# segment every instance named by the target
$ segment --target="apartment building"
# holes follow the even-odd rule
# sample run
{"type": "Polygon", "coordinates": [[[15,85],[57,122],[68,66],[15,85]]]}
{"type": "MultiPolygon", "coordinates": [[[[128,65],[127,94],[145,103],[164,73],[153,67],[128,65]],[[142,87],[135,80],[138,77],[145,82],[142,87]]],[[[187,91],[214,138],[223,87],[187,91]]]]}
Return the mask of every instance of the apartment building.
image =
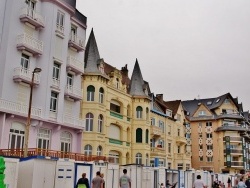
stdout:
{"type": "Polygon", "coordinates": [[[160,96],[154,96],[150,89],[148,82],[144,81],[138,61],[135,62],[131,78],[130,80],[128,74],[127,64],[120,70],[106,63],[100,56],[93,30],[92,30],[89,37],[85,53],[85,70],[82,85],[85,92],[82,102],[82,112],[81,116],[86,119],[86,128],[83,139],[83,152],[87,160],[100,160],[123,165],[133,163],[156,167],[160,166],[174,168],[179,164],[179,169],[190,168],[191,164],[191,153],[188,157],[185,153],[186,149],[185,126],[183,125],[185,116],[182,111],[182,118],[178,119],[173,118],[177,113],[181,113],[181,103],[175,113],[167,106],[160,96]],[[172,125],[173,134],[168,135],[166,125],[172,125]],[[168,150],[167,139],[171,145],[171,151],[168,150]],[[178,160],[174,160],[177,154],[178,160]]]}
{"type": "Polygon", "coordinates": [[[243,112],[242,104],[239,104],[237,98],[233,98],[229,92],[223,95],[214,98],[187,100],[189,101],[182,101],[182,105],[184,106],[185,114],[190,124],[191,129],[192,149],[192,166],[196,169],[201,169],[211,171],[217,173],[244,173],[245,170],[249,170],[249,130],[249,112],[243,112]]]}
{"type": "MultiPolygon", "coordinates": [[[[31,126],[29,127],[28,154],[29,155],[39,152],[48,151],[61,154],[56,156],[61,156],[66,153],[75,152],[81,153],[81,148],[82,132],[84,128],[84,121],[80,118],[80,101],[83,95],[81,87],[81,76],[84,72],[84,55],[86,31],[86,17],[76,9],[76,0],[1,0],[0,5],[0,94],[0,147],[6,156],[11,154],[6,151],[11,150],[11,152],[20,152],[24,146],[27,118],[29,107],[29,98],[32,90],[33,98],[31,108],[31,126]]],[[[22,156],[22,152],[12,154],[22,156]]]]}

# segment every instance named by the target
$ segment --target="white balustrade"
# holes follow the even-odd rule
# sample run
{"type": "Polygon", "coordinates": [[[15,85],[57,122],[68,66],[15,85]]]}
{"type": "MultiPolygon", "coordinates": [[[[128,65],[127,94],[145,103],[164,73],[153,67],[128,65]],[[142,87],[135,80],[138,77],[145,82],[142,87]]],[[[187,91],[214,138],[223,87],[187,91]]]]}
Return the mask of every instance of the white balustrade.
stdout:
{"type": "MultiPolygon", "coordinates": [[[[26,105],[14,102],[1,99],[0,100],[0,109],[4,111],[6,110],[6,111],[14,113],[19,113],[24,115],[28,115],[28,105],[26,105]]],[[[40,117],[41,119],[42,115],[42,111],[41,109],[32,107],[31,110],[31,116],[40,117]]]]}
{"type": "Polygon", "coordinates": [[[67,124],[72,124],[70,125],[78,126],[84,128],[85,128],[85,121],[82,119],[80,119],[76,117],[74,117],[70,115],[64,115],[63,118],[63,122],[67,124]]]}
{"type": "Polygon", "coordinates": [[[45,21],[45,18],[40,14],[31,8],[27,7],[21,9],[20,17],[23,17],[27,16],[32,19],[39,23],[39,24],[44,25],[45,21]]]}
{"type": "Polygon", "coordinates": [[[25,33],[24,34],[18,35],[17,40],[17,44],[20,45],[20,44],[25,45],[30,47],[36,51],[40,52],[41,54],[43,51],[43,42],[37,39],[36,39],[29,35],[25,33]]]}
{"type": "Polygon", "coordinates": [[[52,81],[52,85],[58,88],[60,87],[60,80],[57,78],[53,78],[52,81]]]}
{"type": "Polygon", "coordinates": [[[65,92],[69,94],[72,94],[77,96],[82,97],[83,94],[81,88],[75,87],[71,85],[67,85],[66,87],[66,91],[65,92]]]}
{"type": "MultiPolygon", "coordinates": [[[[32,71],[29,69],[27,69],[22,67],[18,67],[14,69],[14,77],[19,77],[24,79],[30,82],[31,82],[32,78],[32,71]]],[[[40,82],[40,74],[36,73],[34,73],[34,83],[39,84],[40,82]]]]}
{"type": "Polygon", "coordinates": [[[56,26],[56,30],[62,34],[64,34],[64,26],[57,24],[56,26]]]}
{"type": "Polygon", "coordinates": [[[85,40],[84,39],[80,37],[75,34],[71,33],[70,38],[70,40],[76,44],[81,47],[84,47],[85,45],[85,40]]]}
{"type": "Polygon", "coordinates": [[[67,62],[68,66],[74,67],[76,69],[83,73],[84,71],[84,63],[72,56],[68,56],[67,62]]]}

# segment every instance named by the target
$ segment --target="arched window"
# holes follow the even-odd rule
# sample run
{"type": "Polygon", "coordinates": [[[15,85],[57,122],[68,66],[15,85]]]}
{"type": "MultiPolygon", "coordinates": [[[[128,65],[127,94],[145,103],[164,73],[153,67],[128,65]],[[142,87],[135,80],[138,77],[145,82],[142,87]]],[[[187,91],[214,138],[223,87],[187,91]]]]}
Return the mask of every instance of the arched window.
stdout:
{"type": "Polygon", "coordinates": [[[91,85],[87,87],[87,101],[94,101],[95,87],[91,85]]]}
{"type": "Polygon", "coordinates": [[[146,139],[145,137],[146,143],[149,143],[149,131],[150,130],[146,129],[146,139]]]}
{"type": "Polygon", "coordinates": [[[104,99],[104,89],[101,87],[99,90],[99,103],[103,103],[104,99]]]}
{"type": "Polygon", "coordinates": [[[136,143],[142,143],[142,129],[141,128],[137,128],[136,131],[136,143]]]}
{"type": "Polygon", "coordinates": [[[38,131],[37,140],[37,147],[43,149],[49,149],[50,145],[51,131],[52,130],[40,128],[38,131]]]}
{"type": "Polygon", "coordinates": [[[21,149],[23,148],[24,140],[25,130],[25,126],[23,124],[15,122],[13,122],[10,129],[9,138],[9,144],[8,148],[11,149],[21,149]]]}
{"type": "Polygon", "coordinates": [[[118,152],[116,151],[110,151],[109,154],[109,161],[110,163],[119,164],[119,158],[120,156],[118,152]]]}
{"type": "Polygon", "coordinates": [[[119,89],[119,80],[120,79],[116,78],[116,88],[119,89]]]}
{"type": "Polygon", "coordinates": [[[111,100],[110,105],[110,110],[116,112],[116,113],[120,113],[121,112],[120,108],[121,110],[120,103],[115,100],[111,100]]]}
{"type": "Polygon", "coordinates": [[[98,132],[101,133],[103,129],[103,116],[100,114],[98,117],[98,132]]]}
{"type": "Polygon", "coordinates": [[[149,108],[147,106],[146,111],[146,119],[148,122],[149,118],[149,108]]]}
{"type": "Polygon", "coordinates": [[[86,124],[85,131],[93,131],[93,119],[94,117],[92,113],[87,113],[86,116],[86,124]]]}
{"type": "Polygon", "coordinates": [[[142,112],[143,110],[141,106],[138,106],[136,109],[136,116],[138,119],[142,119],[142,112]]]}
{"type": "Polygon", "coordinates": [[[97,156],[102,156],[102,146],[99,145],[97,148],[97,156]]]}
{"type": "Polygon", "coordinates": [[[84,154],[87,155],[92,155],[92,146],[88,144],[89,145],[85,145],[84,150],[84,154]]]}
{"type": "Polygon", "coordinates": [[[120,127],[114,124],[110,124],[109,128],[108,129],[108,134],[109,138],[116,139],[117,140],[121,140],[121,136],[120,138],[121,134],[121,130],[120,127]]]}
{"type": "Polygon", "coordinates": [[[69,152],[71,151],[71,147],[72,137],[71,133],[64,131],[66,132],[62,132],[60,136],[61,150],[61,151],[65,152],[69,152]]]}
{"type": "Polygon", "coordinates": [[[142,154],[141,153],[137,153],[136,156],[136,162],[135,160],[136,164],[142,164],[142,154]]]}

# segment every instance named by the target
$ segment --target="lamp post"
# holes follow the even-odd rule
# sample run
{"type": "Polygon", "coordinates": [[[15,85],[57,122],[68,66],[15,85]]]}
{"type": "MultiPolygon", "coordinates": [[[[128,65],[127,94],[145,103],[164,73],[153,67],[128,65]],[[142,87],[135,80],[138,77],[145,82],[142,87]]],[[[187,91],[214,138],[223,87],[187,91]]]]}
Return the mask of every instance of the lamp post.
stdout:
{"type": "Polygon", "coordinates": [[[34,69],[32,73],[32,80],[30,84],[30,93],[29,102],[28,113],[26,126],[25,135],[24,152],[24,157],[27,157],[28,151],[29,134],[30,127],[31,117],[31,111],[32,101],[32,97],[34,82],[34,77],[35,73],[38,73],[42,71],[42,69],[37,67],[37,68],[34,69]]]}

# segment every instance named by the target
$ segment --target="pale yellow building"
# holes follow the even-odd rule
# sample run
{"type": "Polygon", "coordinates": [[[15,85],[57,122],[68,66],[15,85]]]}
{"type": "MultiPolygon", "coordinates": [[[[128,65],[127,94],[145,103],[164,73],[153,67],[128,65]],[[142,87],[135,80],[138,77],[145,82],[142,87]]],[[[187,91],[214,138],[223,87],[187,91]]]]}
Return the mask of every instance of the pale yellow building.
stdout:
{"type": "Polygon", "coordinates": [[[216,173],[242,173],[249,168],[249,152],[248,119],[248,113],[244,113],[241,104],[238,104],[238,100],[232,97],[230,93],[214,98],[202,99],[198,99],[182,102],[186,112],[186,117],[189,121],[191,126],[192,152],[192,166],[196,169],[201,169],[215,172],[216,173]]]}
{"type": "Polygon", "coordinates": [[[191,166],[191,160],[190,156],[186,156],[186,148],[185,127],[183,123],[185,117],[182,112],[180,103],[176,113],[172,113],[172,111],[159,96],[155,96],[151,93],[149,85],[143,78],[141,72],[137,59],[132,73],[131,80],[128,76],[127,64],[120,70],[106,63],[100,58],[94,34],[92,29],[86,48],[85,55],[85,70],[82,79],[82,86],[84,95],[81,106],[81,117],[86,120],[86,127],[83,133],[82,151],[85,155],[86,159],[107,161],[111,163],[123,164],[142,164],[146,166],[163,166],[174,169],[174,168],[185,169],[191,166]],[[172,133],[168,136],[168,125],[172,126],[172,133]],[[171,150],[169,153],[167,143],[171,143],[171,150]],[[179,114],[181,114],[181,119],[175,119],[174,115],[179,118],[179,114]]]}

